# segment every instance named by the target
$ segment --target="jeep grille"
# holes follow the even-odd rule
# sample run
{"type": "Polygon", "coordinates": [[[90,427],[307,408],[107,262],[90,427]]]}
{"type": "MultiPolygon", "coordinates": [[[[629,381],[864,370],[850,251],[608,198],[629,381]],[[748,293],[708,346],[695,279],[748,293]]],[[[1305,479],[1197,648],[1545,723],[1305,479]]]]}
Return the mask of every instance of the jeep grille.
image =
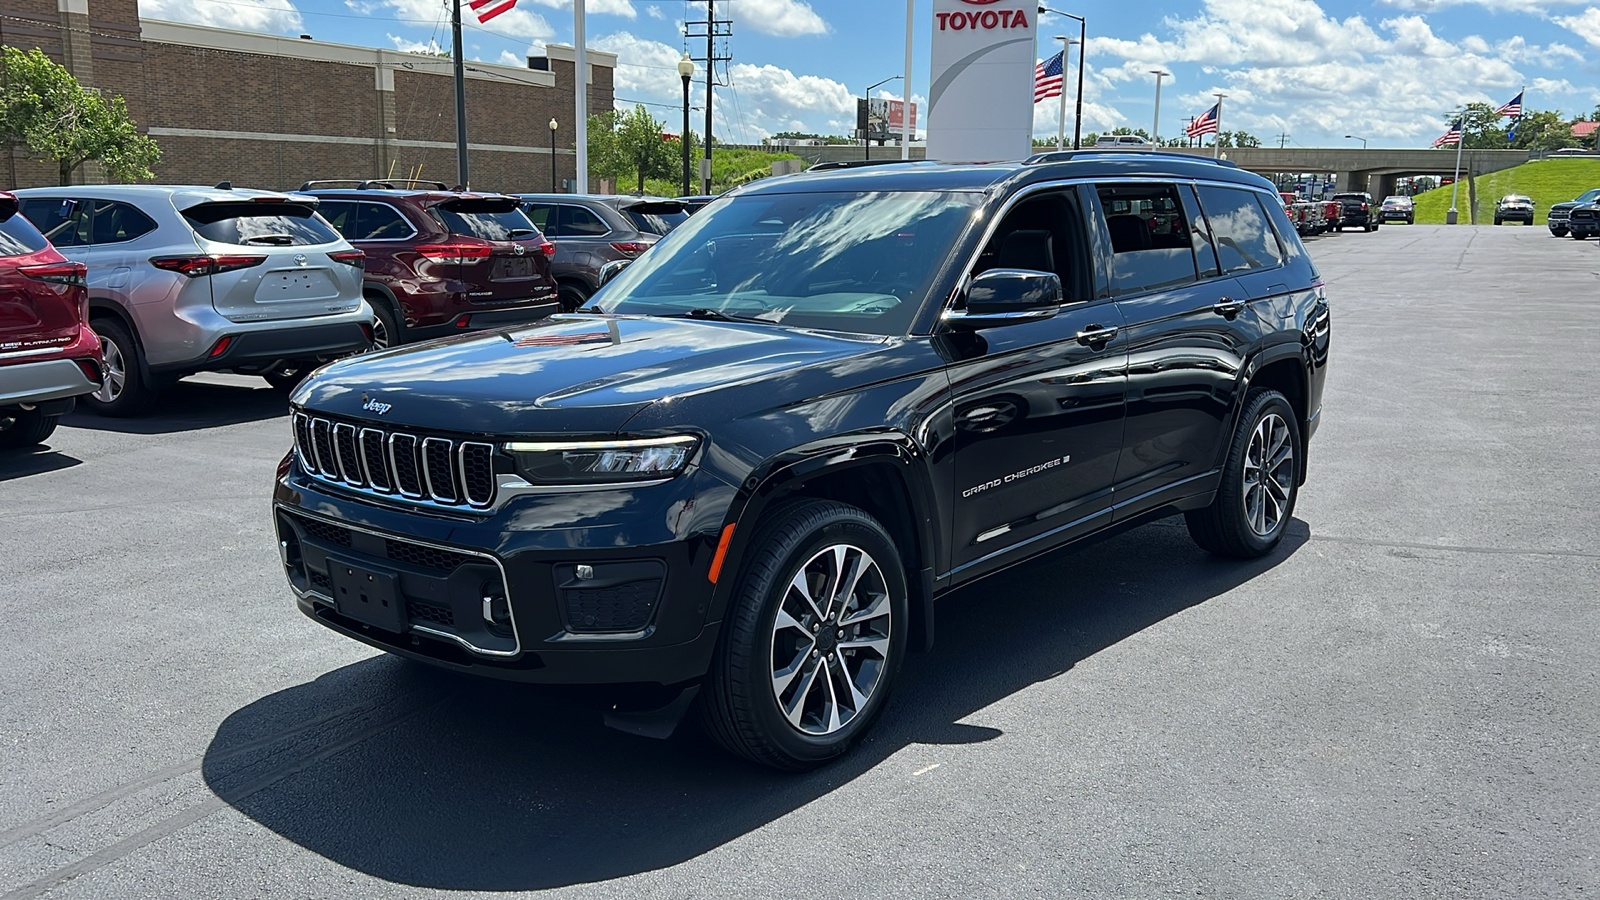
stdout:
{"type": "Polygon", "coordinates": [[[493,505],[496,495],[493,460],[494,448],[491,444],[370,427],[296,412],[293,421],[296,451],[302,467],[316,478],[384,497],[402,499],[452,508],[484,509],[493,505]]]}

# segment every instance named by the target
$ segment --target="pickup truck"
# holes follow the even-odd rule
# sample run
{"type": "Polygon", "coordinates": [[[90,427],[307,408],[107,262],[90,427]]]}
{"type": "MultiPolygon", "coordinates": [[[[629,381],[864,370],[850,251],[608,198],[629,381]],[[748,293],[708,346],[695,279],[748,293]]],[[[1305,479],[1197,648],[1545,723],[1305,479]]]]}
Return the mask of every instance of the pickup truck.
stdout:
{"type": "Polygon", "coordinates": [[[1558,237],[1568,236],[1569,230],[1569,220],[1572,210],[1576,207],[1596,202],[1600,197],[1600,188],[1595,188],[1585,192],[1573,201],[1554,204],[1550,207],[1547,216],[1547,227],[1552,235],[1558,237]]]}

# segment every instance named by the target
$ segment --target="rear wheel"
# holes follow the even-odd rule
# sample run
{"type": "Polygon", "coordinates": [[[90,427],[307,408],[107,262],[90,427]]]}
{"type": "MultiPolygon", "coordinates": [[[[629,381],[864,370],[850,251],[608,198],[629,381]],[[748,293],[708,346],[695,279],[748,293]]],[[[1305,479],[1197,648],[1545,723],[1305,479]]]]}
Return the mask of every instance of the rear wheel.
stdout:
{"type": "Polygon", "coordinates": [[[907,585],[898,551],[886,530],[862,509],[831,501],[803,501],[782,507],[760,525],[732,598],[722,637],[699,699],[702,720],[711,736],[730,751],[767,766],[795,771],[818,766],[846,752],[870,727],[883,708],[904,652],[907,630],[907,585]]]}
{"type": "Polygon", "coordinates": [[[400,320],[387,300],[378,296],[369,296],[368,301],[374,312],[374,320],[372,325],[374,350],[381,350],[403,343],[400,320]]]}
{"type": "Polygon", "coordinates": [[[1211,506],[1185,513],[1189,534],[1201,548],[1218,555],[1242,559],[1255,558],[1271,552],[1281,540],[1294,510],[1299,481],[1298,449],[1300,445],[1298,418],[1284,395],[1269,389],[1258,389],[1249,395],[1239,426],[1233,438],[1219,488],[1211,506]]]}
{"type": "Polygon", "coordinates": [[[583,307],[591,295],[579,285],[564,283],[559,285],[558,296],[561,312],[573,312],[583,307]]]}
{"type": "Polygon", "coordinates": [[[131,417],[143,413],[155,399],[156,388],[144,380],[142,355],[139,346],[128,330],[118,319],[99,318],[93,321],[92,326],[101,339],[104,362],[104,378],[101,388],[84,398],[87,406],[101,415],[109,417],[131,417]]]}
{"type": "Polygon", "coordinates": [[[60,417],[56,415],[44,415],[40,409],[28,410],[15,409],[8,411],[0,409],[0,449],[12,449],[32,446],[46,440],[55,430],[60,417]]]}

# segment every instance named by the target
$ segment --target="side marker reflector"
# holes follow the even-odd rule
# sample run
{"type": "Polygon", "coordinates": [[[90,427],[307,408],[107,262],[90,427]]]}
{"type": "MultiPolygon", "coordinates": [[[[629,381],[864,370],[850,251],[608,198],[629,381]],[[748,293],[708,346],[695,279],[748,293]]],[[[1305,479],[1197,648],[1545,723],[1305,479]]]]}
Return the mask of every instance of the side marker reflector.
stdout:
{"type": "Polygon", "coordinates": [[[708,572],[708,579],[713,584],[717,583],[730,541],[735,529],[735,524],[729,524],[723,529],[708,572]]]}

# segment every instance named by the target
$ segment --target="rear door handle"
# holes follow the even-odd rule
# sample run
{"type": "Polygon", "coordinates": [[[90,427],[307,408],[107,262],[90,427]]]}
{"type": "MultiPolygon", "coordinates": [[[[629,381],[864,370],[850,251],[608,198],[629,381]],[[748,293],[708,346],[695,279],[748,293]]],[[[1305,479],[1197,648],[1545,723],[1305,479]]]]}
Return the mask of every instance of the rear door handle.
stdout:
{"type": "Polygon", "coordinates": [[[1228,297],[1222,297],[1213,307],[1213,311],[1218,314],[1226,318],[1231,319],[1238,315],[1245,307],[1245,302],[1228,297]]]}
{"type": "Polygon", "coordinates": [[[1092,325],[1084,330],[1077,333],[1076,338],[1079,343],[1088,346],[1095,344],[1104,344],[1114,338],[1118,332],[1118,328],[1114,326],[1106,326],[1092,325]]]}

